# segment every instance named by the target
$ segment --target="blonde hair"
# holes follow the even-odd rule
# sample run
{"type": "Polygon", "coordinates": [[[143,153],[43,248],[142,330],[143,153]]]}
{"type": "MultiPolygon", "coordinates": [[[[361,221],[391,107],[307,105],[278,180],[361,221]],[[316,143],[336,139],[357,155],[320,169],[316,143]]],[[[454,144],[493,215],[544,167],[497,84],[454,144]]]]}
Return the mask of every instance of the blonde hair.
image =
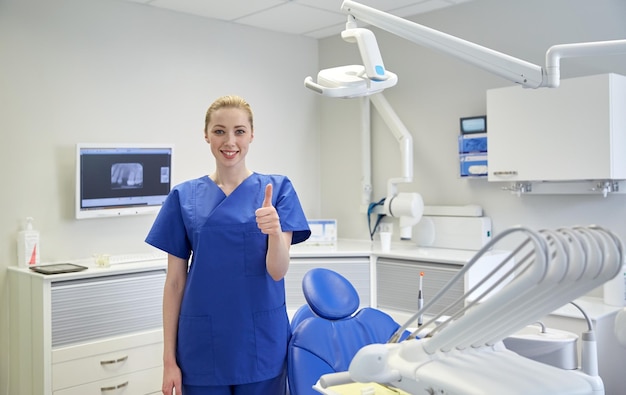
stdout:
{"type": "Polygon", "coordinates": [[[251,107],[246,100],[241,97],[234,95],[227,95],[218,98],[211,104],[206,113],[205,120],[205,132],[206,132],[211,119],[212,114],[218,110],[224,108],[236,108],[241,109],[247,112],[250,125],[252,130],[254,129],[253,124],[253,113],[251,107]]]}

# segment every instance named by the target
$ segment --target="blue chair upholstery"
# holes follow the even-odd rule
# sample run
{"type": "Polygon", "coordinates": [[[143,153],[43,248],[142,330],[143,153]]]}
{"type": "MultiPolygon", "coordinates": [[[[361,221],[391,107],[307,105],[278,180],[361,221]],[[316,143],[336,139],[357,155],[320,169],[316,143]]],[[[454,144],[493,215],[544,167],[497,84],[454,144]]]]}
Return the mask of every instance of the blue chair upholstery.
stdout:
{"type": "MultiPolygon", "coordinates": [[[[291,395],[320,395],[312,387],[323,374],[346,371],[353,357],[359,349],[368,344],[386,342],[400,326],[388,314],[373,308],[364,308],[355,313],[360,304],[358,293],[346,278],[329,269],[315,268],[306,273],[302,282],[303,291],[308,304],[299,309],[300,315],[296,324],[292,323],[293,333],[289,343],[288,354],[288,382],[291,395]]],[[[404,338],[409,333],[405,332],[404,338]]]]}
{"type": "Polygon", "coordinates": [[[307,318],[314,317],[316,316],[314,312],[310,309],[309,304],[305,304],[300,307],[295,313],[291,319],[290,325],[293,332],[298,325],[307,318]]]}

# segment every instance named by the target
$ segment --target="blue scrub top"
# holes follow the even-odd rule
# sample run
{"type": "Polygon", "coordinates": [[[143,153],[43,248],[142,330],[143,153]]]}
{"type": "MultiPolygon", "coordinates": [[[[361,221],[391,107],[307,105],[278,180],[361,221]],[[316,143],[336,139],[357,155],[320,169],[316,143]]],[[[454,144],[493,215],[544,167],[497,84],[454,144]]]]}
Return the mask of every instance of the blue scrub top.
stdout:
{"type": "Polygon", "coordinates": [[[293,232],[292,245],[305,241],[311,233],[297,195],[289,179],[283,176],[253,173],[228,196],[207,176],[185,182],[173,188],[161,209],[145,241],[168,253],[184,259],[191,259],[179,317],[177,347],[177,360],[183,374],[183,382],[187,385],[234,385],[266,380],[280,375],[285,363],[290,329],[285,303],[284,280],[274,281],[266,271],[267,236],[257,228],[255,211],[263,205],[266,184],[272,183],[273,187],[272,202],[279,215],[282,230],[293,232]]]}

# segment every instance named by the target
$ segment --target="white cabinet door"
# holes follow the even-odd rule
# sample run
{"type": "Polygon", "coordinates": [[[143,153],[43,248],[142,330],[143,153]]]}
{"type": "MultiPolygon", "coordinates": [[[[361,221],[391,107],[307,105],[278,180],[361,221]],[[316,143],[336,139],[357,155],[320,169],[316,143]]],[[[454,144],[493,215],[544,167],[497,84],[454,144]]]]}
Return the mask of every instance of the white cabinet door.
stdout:
{"type": "Polygon", "coordinates": [[[564,80],[558,88],[525,89],[519,86],[494,89],[487,91],[488,153],[489,181],[562,181],[626,179],[626,110],[626,77],[614,74],[605,74],[564,80]]]}

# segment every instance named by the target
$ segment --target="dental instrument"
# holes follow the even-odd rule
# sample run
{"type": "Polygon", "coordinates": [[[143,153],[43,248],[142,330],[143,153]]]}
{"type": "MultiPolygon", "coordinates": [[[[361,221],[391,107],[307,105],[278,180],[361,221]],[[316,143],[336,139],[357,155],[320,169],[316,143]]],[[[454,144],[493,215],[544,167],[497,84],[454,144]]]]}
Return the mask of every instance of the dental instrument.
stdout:
{"type": "MultiPolygon", "coordinates": [[[[423,282],[424,272],[420,272],[419,279],[418,301],[418,311],[423,309],[424,298],[423,297],[423,282]]],[[[418,328],[419,327],[423,325],[423,315],[419,315],[417,321],[418,328]]]]}

